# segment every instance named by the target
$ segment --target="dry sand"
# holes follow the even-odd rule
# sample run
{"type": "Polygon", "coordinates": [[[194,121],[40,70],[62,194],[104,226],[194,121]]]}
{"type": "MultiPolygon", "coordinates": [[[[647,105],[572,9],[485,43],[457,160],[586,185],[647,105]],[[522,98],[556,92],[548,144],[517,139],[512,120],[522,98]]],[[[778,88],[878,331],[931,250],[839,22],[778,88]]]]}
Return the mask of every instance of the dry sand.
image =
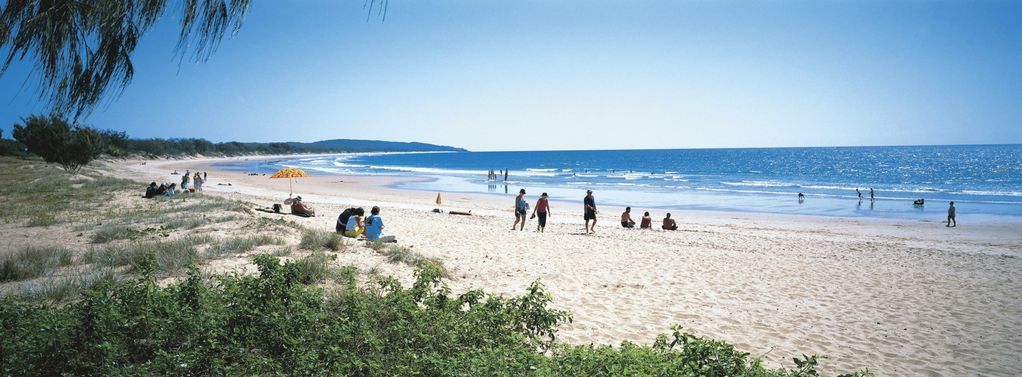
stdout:
{"type": "MultiPolygon", "coordinates": [[[[430,213],[436,193],[397,190],[383,187],[398,178],[318,176],[296,180],[296,192],[317,209],[318,218],[286,217],[317,228],[332,229],[338,213],[345,207],[381,205],[388,232],[421,254],[440,259],[452,274],[448,283],[455,292],[476,288],[503,295],[520,295],[532,281],[540,279],[554,297],[554,306],[572,311],[575,321],[560,328],[559,339],[571,343],[618,343],[625,340],[648,345],[675,323],[697,335],[729,341],[772,366],[792,366],[791,357],[812,352],[831,356],[822,369],[828,373],[849,372],[866,366],[879,375],[1022,376],[1022,223],[1009,221],[970,222],[968,214],[960,213],[957,229],[934,222],[684,211],[674,213],[682,229],[675,232],[620,229],[617,208],[602,208],[595,236],[582,234],[581,203],[553,202],[546,234],[535,233],[535,220],[530,221],[525,232],[509,231],[513,218],[511,197],[444,193],[444,209],[472,210],[474,217],[430,213]]],[[[118,175],[143,181],[180,181],[171,171],[209,171],[206,191],[269,206],[287,197],[288,182],[210,168],[215,159],[117,162],[118,175]]],[[[336,262],[393,274],[406,284],[412,279],[408,269],[388,264],[365,247],[341,254],[336,262]]]]}

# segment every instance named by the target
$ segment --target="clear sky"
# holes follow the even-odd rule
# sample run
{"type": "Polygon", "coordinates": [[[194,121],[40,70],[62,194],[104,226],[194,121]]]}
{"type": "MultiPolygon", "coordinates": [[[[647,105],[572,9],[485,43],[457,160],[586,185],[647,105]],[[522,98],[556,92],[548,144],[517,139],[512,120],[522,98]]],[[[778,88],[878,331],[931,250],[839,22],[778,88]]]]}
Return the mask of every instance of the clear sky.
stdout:
{"type": "MultiPolygon", "coordinates": [[[[385,23],[374,17],[367,23],[361,0],[255,1],[239,35],[224,42],[210,62],[178,65],[173,53],[177,32],[177,12],[170,12],[135,51],[135,79],[120,97],[112,98],[84,121],[96,127],[123,130],[135,137],[201,137],[216,141],[313,141],[337,137],[429,142],[480,150],[593,149],[1022,143],[1022,1],[758,1],[754,2],[678,1],[449,1],[391,0],[385,23]]],[[[47,111],[36,95],[30,66],[18,63],[0,79],[0,126],[8,138],[12,124],[30,113],[47,111]]]]}

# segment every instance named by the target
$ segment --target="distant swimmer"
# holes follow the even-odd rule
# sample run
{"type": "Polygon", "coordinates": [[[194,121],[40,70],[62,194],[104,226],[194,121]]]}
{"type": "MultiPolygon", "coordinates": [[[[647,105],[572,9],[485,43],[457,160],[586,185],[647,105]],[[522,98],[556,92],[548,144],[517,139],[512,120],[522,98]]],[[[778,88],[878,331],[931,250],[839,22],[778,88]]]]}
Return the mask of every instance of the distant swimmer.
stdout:
{"type": "Polygon", "coordinates": [[[858,188],[855,189],[859,202],[860,201],[861,203],[862,198],[862,194],[858,188]]]}
{"type": "Polygon", "coordinates": [[[805,199],[805,195],[803,193],[799,192],[798,195],[798,200],[799,202],[803,202],[805,199]]]}
{"type": "Polygon", "coordinates": [[[870,191],[870,200],[872,203],[875,199],[875,194],[873,189],[871,186],[870,191]]]}
{"type": "Polygon", "coordinates": [[[954,205],[954,201],[950,201],[948,211],[947,223],[946,227],[956,227],[957,225],[955,218],[956,214],[956,208],[954,205]]]}

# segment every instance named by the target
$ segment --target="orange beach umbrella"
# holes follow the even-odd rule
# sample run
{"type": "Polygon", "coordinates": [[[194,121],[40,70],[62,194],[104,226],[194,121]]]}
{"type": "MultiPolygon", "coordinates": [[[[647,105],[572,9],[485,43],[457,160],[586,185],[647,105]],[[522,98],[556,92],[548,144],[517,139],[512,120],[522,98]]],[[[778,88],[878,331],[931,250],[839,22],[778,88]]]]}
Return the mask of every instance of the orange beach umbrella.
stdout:
{"type": "Polygon", "coordinates": [[[293,194],[293,183],[292,179],[295,178],[308,177],[309,175],[302,170],[297,168],[290,167],[279,170],[270,177],[271,179],[284,178],[289,178],[289,186],[290,190],[289,195],[289,199],[293,194]]]}

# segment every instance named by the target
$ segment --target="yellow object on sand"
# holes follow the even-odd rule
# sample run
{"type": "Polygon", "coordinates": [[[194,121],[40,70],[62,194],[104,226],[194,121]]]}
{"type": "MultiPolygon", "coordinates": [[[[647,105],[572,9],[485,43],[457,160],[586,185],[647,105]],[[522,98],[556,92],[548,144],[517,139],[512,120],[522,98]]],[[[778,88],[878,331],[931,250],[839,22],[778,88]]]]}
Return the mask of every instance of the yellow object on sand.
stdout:
{"type": "Polygon", "coordinates": [[[301,169],[290,167],[279,170],[272,175],[271,175],[270,179],[283,178],[289,178],[289,197],[293,196],[293,183],[292,179],[295,178],[308,177],[309,175],[301,169]]]}
{"type": "Polygon", "coordinates": [[[438,206],[442,204],[441,194],[439,192],[436,198],[436,201],[435,201],[438,206]]]}

